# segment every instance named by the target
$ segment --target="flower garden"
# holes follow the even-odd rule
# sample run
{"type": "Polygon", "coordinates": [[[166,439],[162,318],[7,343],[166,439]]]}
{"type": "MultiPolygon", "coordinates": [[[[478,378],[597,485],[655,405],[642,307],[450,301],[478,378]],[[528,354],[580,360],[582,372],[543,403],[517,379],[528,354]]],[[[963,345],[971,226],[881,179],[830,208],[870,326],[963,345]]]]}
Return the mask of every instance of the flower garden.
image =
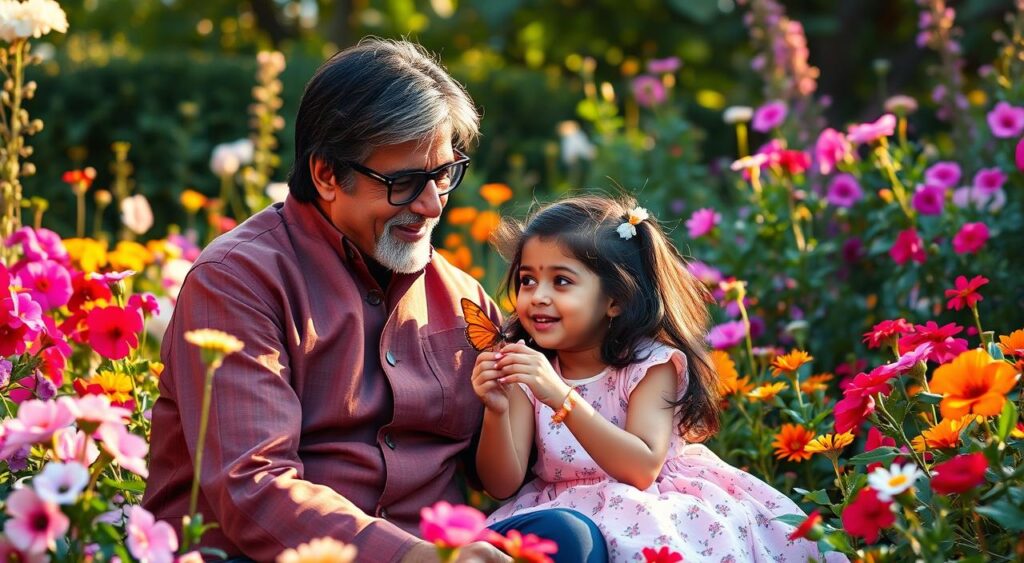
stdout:
{"type": "MultiPolygon", "coordinates": [[[[476,169],[446,209],[436,250],[496,293],[504,264],[486,242],[504,214],[519,214],[533,201],[592,187],[628,191],[668,225],[692,272],[714,293],[714,322],[707,339],[719,377],[723,428],[708,444],[717,454],[787,493],[810,514],[785,517],[797,536],[861,561],[1009,561],[1024,555],[1024,390],[1024,263],[1019,258],[1024,208],[1024,4],[1006,5],[988,62],[969,75],[956,9],[944,0],[916,0],[915,40],[931,79],[908,94],[877,96],[850,121],[828,121],[829,101],[816,93],[819,77],[842,69],[814,68],[803,28],[776,0],[750,0],[737,5],[753,55],[747,72],[760,86],[759,98],[745,105],[716,104],[716,127],[733,152],[714,160],[702,156],[708,134],[692,120],[697,96],[679,85],[686,63],[677,56],[625,59],[617,81],[606,80],[595,58],[571,56],[565,65],[580,85],[574,111],[552,133],[536,166],[510,148],[508,163],[485,174],[476,169]]],[[[150,410],[159,394],[159,343],[185,275],[206,243],[287,194],[284,178],[285,101],[305,82],[283,82],[290,58],[277,51],[262,51],[255,59],[244,140],[219,140],[204,156],[203,189],[181,185],[152,204],[139,185],[129,141],[112,142],[107,152],[66,167],[36,158],[33,139],[47,129],[32,107],[48,64],[39,47],[76,26],[54,0],[0,0],[0,67],[6,77],[0,97],[0,286],[7,286],[0,309],[0,529],[0,559],[14,561],[200,561],[197,547],[207,526],[194,508],[180,531],[138,506],[146,486],[150,410]],[[29,188],[35,174],[61,179],[40,194],[29,188]]],[[[462,544],[484,537],[520,561],[546,561],[558,546],[535,536],[485,534],[482,515],[494,502],[471,490],[469,506],[436,505],[423,511],[422,534],[450,559],[462,544]]],[[[228,334],[195,331],[188,340],[205,354],[208,388],[222,359],[245,346],[228,334]]],[[[358,553],[327,538],[282,553],[277,561],[360,560],[358,553]]],[[[653,545],[644,554],[648,561],[677,561],[679,556],[653,545]]]]}

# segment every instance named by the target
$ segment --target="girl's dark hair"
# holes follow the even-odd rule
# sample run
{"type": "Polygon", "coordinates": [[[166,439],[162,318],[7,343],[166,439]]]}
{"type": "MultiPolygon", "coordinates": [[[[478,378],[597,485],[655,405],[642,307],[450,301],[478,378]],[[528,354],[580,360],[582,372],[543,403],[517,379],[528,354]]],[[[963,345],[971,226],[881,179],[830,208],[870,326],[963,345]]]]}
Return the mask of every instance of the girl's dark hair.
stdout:
{"type": "MultiPolygon", "coordinates": [[[[534,237],[555,242],[599,277],[602,291],[620,307],[621,313],[610,326],[601,347],[602,362],[620,368],[641,359],[644,340],[650,338],[681,350],[688,357],[689,381],[684,396],[671,404],[679,409],[678,426],[680,434],[689,441],[703,441],[718,431],[720,411],[716,372],[712,366],[705,343],[709,315],[706,304],[709,299],[708,290],[687,270],[685,260],[671,243],[653,216],[636,225],[637,235],[627,241],[616,232],[636,203],[630,199],[595,196],[577,196],[549,204],[531,213],[525,223],[506,218],[494,235],[495,246],[511,264],[502,290],[513,302],[520,288],[519,273],[525,243],[534,237]]],[[[508,335],[511,340],[530,339],[514,313],[509,320],[508,335]]]]}

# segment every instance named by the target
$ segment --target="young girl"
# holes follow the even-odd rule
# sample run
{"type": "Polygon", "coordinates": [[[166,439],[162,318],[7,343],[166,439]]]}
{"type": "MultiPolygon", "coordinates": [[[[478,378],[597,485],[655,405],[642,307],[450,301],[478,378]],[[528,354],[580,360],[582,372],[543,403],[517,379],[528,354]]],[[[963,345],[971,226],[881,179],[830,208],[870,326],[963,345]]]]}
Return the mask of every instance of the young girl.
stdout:
{"type": "Polygon", "coordinates": [[[612,561],[640,561],[643,548],[667,546],[683,555],[685,561],[804,561],[820,557],[813,541],[787,539],[793,528],[772,518],[802,512],[790,499],[762,481],[723,462],[705,446],[691,442],[703,440],[719,429],[716,378],[703,342],[708,319],[706,290],[687,271],[683,260],[645,209],[603,197],[576,197],[544,207],[523,226],[506,222],[498,234],[499,248],[510,250],[511,264],[505,287],[516,303],[505,346],[479,355],[471,381],[486,409],[476,464],[486,491],[497,499],[516,496],[490,516],[490,522],[541,509],[558,507],[574,509],[591,518],[602,531],[612,561]],[[522,487],[534,442],[538,451],[534,479],[522,487]]]}

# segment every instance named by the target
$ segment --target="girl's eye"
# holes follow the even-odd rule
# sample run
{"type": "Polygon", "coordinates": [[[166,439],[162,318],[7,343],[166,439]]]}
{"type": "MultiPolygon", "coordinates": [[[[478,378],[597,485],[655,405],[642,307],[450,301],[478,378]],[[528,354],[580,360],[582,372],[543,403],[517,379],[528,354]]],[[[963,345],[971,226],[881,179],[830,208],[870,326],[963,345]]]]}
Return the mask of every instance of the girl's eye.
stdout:
{"type": "Polygon", "coordinates": [[[555,279],[555,285],[557,286],[568,285],[572,283],[573,282],[569,279],[565,277],[561,276],[557,276],[555,279]]]}
{"type": "Polygon", "coordinates": [[[535,282],[532,277],[528,276],[522,276],[519,281],[521,286],[529,286],[534,284],[535,282]]]}

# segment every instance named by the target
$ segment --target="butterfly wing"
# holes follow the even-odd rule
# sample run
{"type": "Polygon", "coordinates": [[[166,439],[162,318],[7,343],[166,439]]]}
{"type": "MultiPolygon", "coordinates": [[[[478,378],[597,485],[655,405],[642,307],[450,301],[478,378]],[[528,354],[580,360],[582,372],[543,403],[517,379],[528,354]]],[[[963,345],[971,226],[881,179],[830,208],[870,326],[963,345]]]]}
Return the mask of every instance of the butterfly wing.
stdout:
{"type": "Polygon", "coordinates": [[[468,340],[475,350],[480,351],[490,350],[499,344],[503,338],[501,330],[486,314],[479,305],[466,298],[461,298],[461,304],[465,319],[467,323],[466,334],[468,340]]]}

